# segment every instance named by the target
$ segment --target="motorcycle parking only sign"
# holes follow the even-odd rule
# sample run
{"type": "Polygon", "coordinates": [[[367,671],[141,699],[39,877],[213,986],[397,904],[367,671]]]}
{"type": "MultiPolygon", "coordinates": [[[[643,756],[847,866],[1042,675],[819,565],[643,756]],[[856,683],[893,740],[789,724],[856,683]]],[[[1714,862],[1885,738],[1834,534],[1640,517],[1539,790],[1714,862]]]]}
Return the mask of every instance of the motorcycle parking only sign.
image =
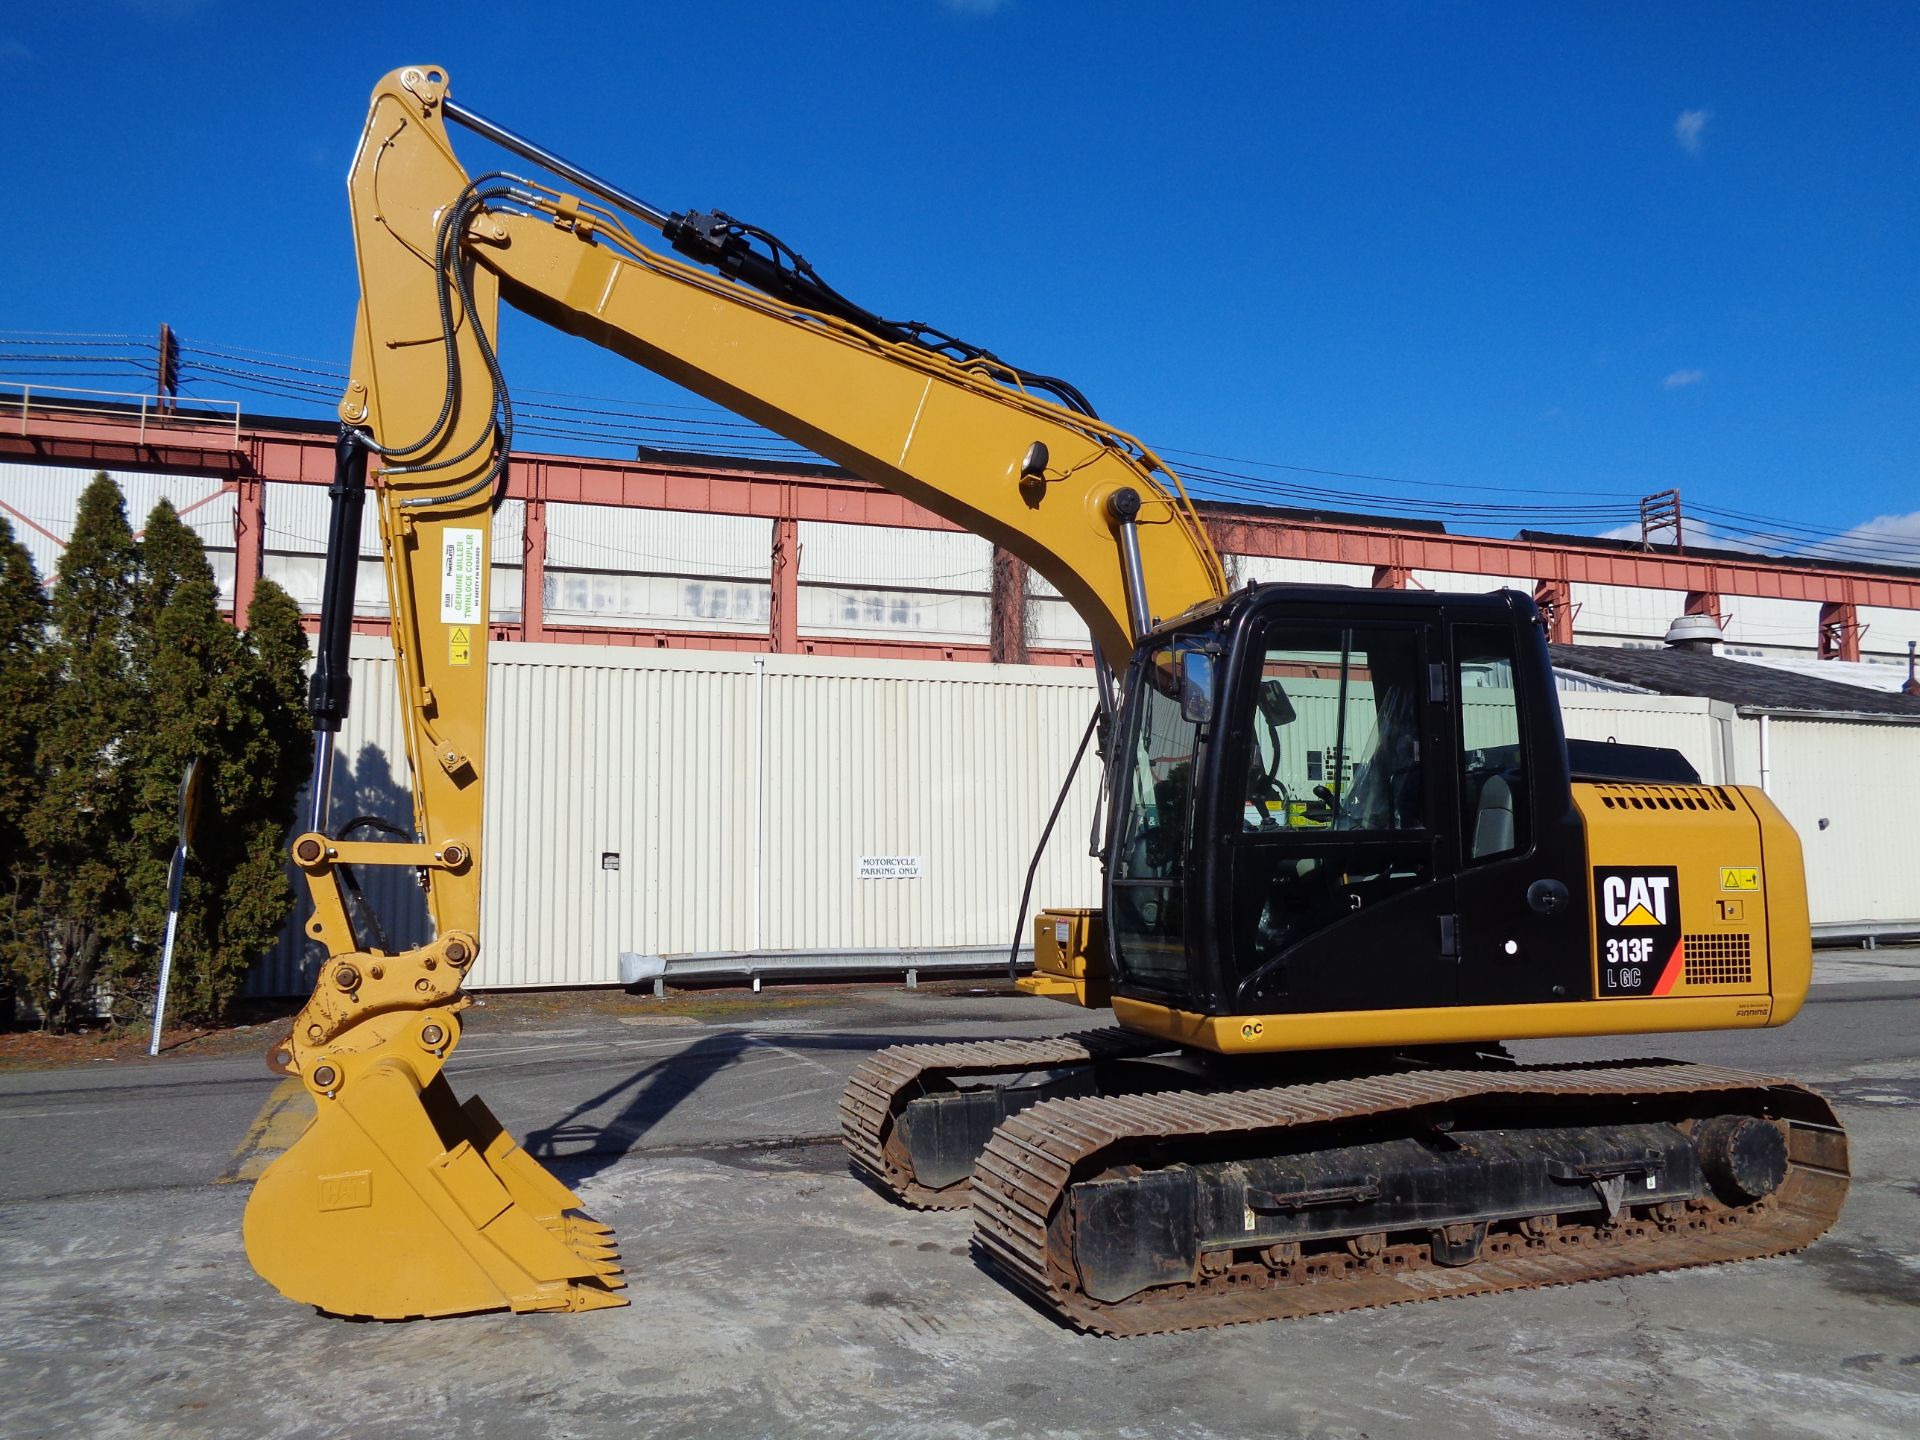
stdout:
{"type": "Polygon", "coordinates": [[[922,861],[920,856],[885,855],[881,856],[860,856],[856,858],[856,877],[863,880],[900,879],[919,879],[922,875],[922,861]]]}
{"type": "Polygon", "coordinates": [[[1596,867],[1594,871],[1594,913],[1597,921],[1599,998],[1662,996],[1670,992],[1683,971],[1683,947],[1676,867],[1596,867]]]}

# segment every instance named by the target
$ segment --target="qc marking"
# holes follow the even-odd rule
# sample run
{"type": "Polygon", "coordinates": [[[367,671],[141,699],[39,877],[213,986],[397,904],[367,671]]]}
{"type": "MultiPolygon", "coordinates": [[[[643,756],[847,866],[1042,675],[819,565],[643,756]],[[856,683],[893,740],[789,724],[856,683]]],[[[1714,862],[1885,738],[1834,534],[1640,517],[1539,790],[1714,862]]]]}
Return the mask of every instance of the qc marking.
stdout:
{"type": "Polygon", "coordinates": [[[314,1105],[302,1081],[296,1075],[285,1078],[269,1093],[234,1153],[226,1170],[215,1179],[215,1184],[229,1184],[258,1179],[270,1163],[297,1140],[314,1116],[314,1105]]]}

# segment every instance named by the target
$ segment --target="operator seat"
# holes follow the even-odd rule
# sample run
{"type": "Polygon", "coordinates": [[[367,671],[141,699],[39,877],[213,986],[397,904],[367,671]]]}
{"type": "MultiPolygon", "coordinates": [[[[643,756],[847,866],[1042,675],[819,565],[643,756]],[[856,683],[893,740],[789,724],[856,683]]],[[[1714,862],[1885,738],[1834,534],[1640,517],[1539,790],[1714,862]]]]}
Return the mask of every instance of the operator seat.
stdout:
{"type": "Polygon", "coordinates": [[[1488,777],[1480,792],[1472,840],[1471,857],[1477,859],[1498,855],[1514,850],[1516,841],[1515,802],[1512,788],[1503,776],[1495,774],[1488,777]]]}

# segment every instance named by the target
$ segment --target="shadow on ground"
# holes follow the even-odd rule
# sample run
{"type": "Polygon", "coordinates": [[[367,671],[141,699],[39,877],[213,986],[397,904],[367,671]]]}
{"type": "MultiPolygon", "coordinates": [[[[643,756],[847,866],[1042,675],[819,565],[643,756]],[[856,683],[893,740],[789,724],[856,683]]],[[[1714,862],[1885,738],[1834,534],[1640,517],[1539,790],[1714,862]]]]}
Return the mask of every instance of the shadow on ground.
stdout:
{"type": "MultiPolygon", "coordinates": [[[[608,1169],[636,1148],[645,1136],[709,1080],[758,1049],[797,1054],[820,1052],[867,1054],[901,1042],[899,1034],[857,1032],[761,1035],[747,1029],[706,1035],[678,1053],[643,1064],[629,1076],[583,1100],[553,1123],[525,1132],[524,1147],[532,1156],[561,1165],[573,1178],[582,1179],[608,1169]],[[620,1107],[613,1119],[597,1124],[587,1118],[614,1104],[620,1107]]],[[[941,1035],[936,1043],[965,1043],[1006,1038],[1004,1031],[974,1035],[941,1035]]]]}

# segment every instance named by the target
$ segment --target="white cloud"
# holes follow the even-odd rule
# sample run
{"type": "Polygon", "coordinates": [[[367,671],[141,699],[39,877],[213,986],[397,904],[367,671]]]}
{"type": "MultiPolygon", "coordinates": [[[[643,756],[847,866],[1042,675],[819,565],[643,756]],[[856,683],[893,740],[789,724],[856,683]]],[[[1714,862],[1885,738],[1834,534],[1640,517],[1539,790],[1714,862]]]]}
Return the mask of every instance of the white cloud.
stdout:
{"type": "Polygon", "coordinates": [[[1011,0],[940,0],[944,7],[956,13],[975,16],[988,16],[1001,12],[1009,7],[1011,0]]]}
{"type": "Polygon", "coordinates": [[[1920,510],[1909,514],[1880,516],[1847,531],[1832,542],[1819,548],[1827,553],[1902,565],[1920,565],[1920,510]]]}
{"type": "Polygon", "coordinates": [[[1695,368],[1672,371],[1662,380],[1663,388],[1676,389],[1700,384],[1706,377],[1705,371],[1695,368]]]}
{"type": "Polygon", "coordinates": [[[1673,128],[1675,139],[1682,149],[1691,155],[1700,153],[1706,128],[1712,115],[1712,111],[1705,109],[1689,109],[1681,112],[1675,120],[1673,128]]]}
{"type": "Polygon", "coordinates": [[[1920,566],[1920,511],[1902,515],[1880,516],[1825,540],[1800,532],[1758,530],[1740,531],[1724,528],[1725,521],[1688,518],[1689,541],[1707,547],[1811,560],[1842,560],[1873,565],[1920,566]]]}
{"type": "MultiPolygon", "coordinates": [[[[1685,516],[1683,512],[1686,542],[1690,547],[1752,553],[1780,557],[1790,557],[1798,553],[1803,541],[1792,536],[1764,532],[1742,533],[1716,528],[1716,523],[1699,517],[1685,516]]],[[[1597,538],[1638,542],[1642,539],[1641,525],[1636,521],[1598,532],[1597,538]]],[[[1657,530],[1652,538],[1655,545],[1670,546],[1674,538],[1671,528],[1657,530]]]]}

